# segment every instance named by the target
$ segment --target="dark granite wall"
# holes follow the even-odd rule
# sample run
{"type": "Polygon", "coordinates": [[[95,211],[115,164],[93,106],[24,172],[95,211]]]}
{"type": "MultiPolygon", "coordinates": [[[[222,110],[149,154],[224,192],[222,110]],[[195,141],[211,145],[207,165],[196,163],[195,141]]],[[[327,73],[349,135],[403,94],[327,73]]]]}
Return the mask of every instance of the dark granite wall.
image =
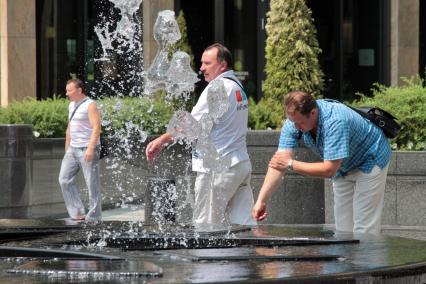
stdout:
{"type": "MultiPolygon", "coordinates": [[[[127,203],[142,203],[149,177],[157,176],[175,179],[178,193],[178,203],[183,204],[180,209],[179,220],[184,221],[189,220],[191,213],[190,207],[192,195],[191,189],[194,179],[190,164],[190,152],[181,145],[175,145],[166,150],[156,163],[148,165],[144,160],[144,149],[143,145],[132,153],[134,158],[128,159],[125,154],[121,155],[116,159],[106,158],[101,161],[103,192],[103,200],[104,208],[109,208],[118,204],[127,203]]],[[[399,152],[394,152],[387,182],[383,224],[393,225],[426,226],[426,152],[399,152]]],[[[333,198],[329,180],[302,177],[296,174],[288,174],[269,204],[271,213],[266,223],[310,224],[334,223],[332,211],[333,198]]],[[[57,180],[64,147],[64,139],[35,139],[33,157],[32,212],[33,216],[42,216],[54,214],[65,214],[65,209],[57,180]]],[[[277,148],[279,132],[273,131],[250,131],[247,139],[249,152],[253,166],[252,185],[256,197],[263,182],[269,159],[277,148]]],[[[312,161],[316,158],[306,149],[300,149],[297,154],[300,159],[312,161]]],[[[87,199],[87,193],[83,190],[82,195],[87,199]]],[[[81,176],[78,182],[84,187],[81,176]]]]}

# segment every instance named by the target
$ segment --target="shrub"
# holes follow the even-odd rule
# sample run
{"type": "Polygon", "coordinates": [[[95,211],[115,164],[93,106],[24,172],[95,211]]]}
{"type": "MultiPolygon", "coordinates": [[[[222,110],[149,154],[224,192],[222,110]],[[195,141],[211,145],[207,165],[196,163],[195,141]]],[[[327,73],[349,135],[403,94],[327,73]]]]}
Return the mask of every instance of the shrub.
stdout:
{"type": "MultiPolygon", "coordinates": [[[[172,116],[172,109],[170,105],[165,104],[163,100],[159,98],[155,99],[132,97],[123,97],[121,98],[105,98],[100,101],[102,116],[103,132],[108,136],[121,135],[123,131],[129,134],[128,132],[142,130],[148,134],[160,134],[166,132],[166,124],[172,116]]],[[[137,135],[140,133],[132,133],[137,135]]]]}
{"type": "Polygon", "coordinates": [[[419,76],[403,79],[406,85],[399,87],[386,87],[382,85],[376,84],[373,89],[373,94],[371,98],[359,93],[360,99],[352,103],[353,106],[377,106],[393,114],[398,120],[401,126],[401,130],[397,137],[390,141],[394,149],[407,150],[426,150],[426,89],[424,86],[424,81],[419,76]]]}
{"type": "Polygon", "coordinates": [[[0,108],[0,124],[32,124],[35,135],[41,137],[65,137],[66,127],[67,123],[68,103],[67,99],[54,96],[54,97],[42,101],[38,101],[34,98],[26,98],[20,102],[14,102],[5,108],[0,108]]]}
{"type": "Polygon", "coordinates": [[[278,129],[282,126],[283,118],[283,108],[281,103],[278,103],[272,99],[268,98],[262,99],[257,105],[253,99],[254,98],[249,97],[249,120],[248,124],[249,128],[254,129],[278,129]]]}
{"type": "MultiPolygon", "coordinates": [[[[128,131],[130,126],[136,126],[130,129],[141,129],[148,134],[158,134],[165,131],[165,126],[172,114],[172,109],[159,98],[155,99],[132,97],[125,97],[123,98],[104,98],[98,101],[101,111],[102,116],[103,130],[106,134],[111,136],[124,130],[128,131]]],[[[61,138],[65,136],[68,120],[67,116],[68,111],[69,99],[55,97],[40,101],[38,101],[34,98],[27,98],[20,102],[14,102],[5,108],[0,108],[0,124],[32,124],[34,133],[36,137],[45,138],[61,138]]]]}

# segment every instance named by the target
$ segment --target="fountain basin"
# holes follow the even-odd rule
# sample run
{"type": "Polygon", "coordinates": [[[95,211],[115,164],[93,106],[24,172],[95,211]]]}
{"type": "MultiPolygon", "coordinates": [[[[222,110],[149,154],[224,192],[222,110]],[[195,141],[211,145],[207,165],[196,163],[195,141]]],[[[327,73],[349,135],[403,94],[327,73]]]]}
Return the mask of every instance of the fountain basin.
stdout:
{"type": "Polygon", "coordinates": [[[113,221],[96,224],[64,225],[69,227],[66,232],[38,237],[32,240],[18,240],[2,243],[4,250],[27,252],[33,250],[38,256],[8,253],[7,258],[0,260],[0,276],[6,281],[13,283],[24,281],[28,283],[38,283],[55,279],[54,283],[80,283],[84,280],[96,283],[129,283],[129,279],[134,283],[298,283],[400,283],[424,283],[426,278],[426,242],[396,237],[335,232],[322,225],[267,225],[251,227],[237,226],[222,228],[209,227],[199,228],[188,225],[170,225],[166,227],[132,222],[113,221]],[[54,254],[63,251],[82,254],[82,258],[71,259],[66,255],[54,254]],[[100,258],[83,258],[91,254],[100,258]],[[187,241],[185,246],[177,245],[187,241]]]}

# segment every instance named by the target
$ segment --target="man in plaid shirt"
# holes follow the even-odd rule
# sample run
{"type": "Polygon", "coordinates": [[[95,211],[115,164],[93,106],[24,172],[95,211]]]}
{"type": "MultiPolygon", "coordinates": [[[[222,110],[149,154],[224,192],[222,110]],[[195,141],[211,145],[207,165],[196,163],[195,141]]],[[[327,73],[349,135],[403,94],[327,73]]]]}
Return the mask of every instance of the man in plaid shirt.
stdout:
{"type": "Polygon", "coordinates": [[[332,178],[334,197],[334,212],[336,223],[336,230],[380,234],[381,219],[388,166],[391,156],[391,149],[386,137],[380,128],[343,104],[336,101],[326,100],[317,100],[309,94],[299,91],[288,93],[284,100],[284,108],[287,118],[281,132],[278,150],[270,160],[267,174],[252,213],[253,217],[257,220],[262,220],[267,216],[266,203],[278,186],[285,172],[291,170],[303,175],[325,178],[332,178]],[[322,158],[323,162],[305,162],[294,159],[294,150],[302,139],[305,145],[322,158]]]}

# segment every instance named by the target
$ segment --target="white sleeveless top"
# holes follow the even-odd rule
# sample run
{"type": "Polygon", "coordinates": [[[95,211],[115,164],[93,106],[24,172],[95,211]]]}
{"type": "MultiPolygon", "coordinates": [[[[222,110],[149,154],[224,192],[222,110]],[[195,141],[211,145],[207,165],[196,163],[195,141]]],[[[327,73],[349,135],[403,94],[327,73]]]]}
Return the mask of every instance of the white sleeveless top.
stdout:
{"type": "MultiPolygon", "coordinates": [[[[78,148],[84,148],[88,146],[93,129],[90,124],[88,113],[88,108],[91,103],[96,103],[90,99],[86,99],[83,103],[79,102],[70,102],[69,107],[69,111],[68,118],[70,119],[73,112],[76,106],[81,103],[71,120],[69,121],[70,133],[70,146],[78,148]]],[[[99,139],[97,144],[100,144],[99,139]]]]}

